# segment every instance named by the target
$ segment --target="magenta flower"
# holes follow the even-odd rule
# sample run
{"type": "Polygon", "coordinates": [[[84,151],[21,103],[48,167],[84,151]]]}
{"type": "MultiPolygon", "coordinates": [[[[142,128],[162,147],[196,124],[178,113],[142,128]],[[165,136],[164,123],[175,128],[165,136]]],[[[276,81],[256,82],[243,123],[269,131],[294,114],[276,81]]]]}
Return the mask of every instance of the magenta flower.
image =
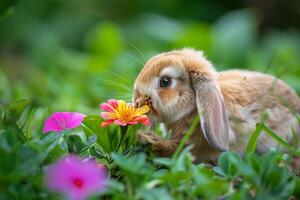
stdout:
{"type": "Polygon", "coordinates": [[[108,178],[106,169],[103,165],[99,165],[94,159],[80,160],[76,155],[70,155],[63,158],[56,163],[48,167],[46,170],[45,184],[50,190],[54,192],[58,192],[64,194],[67,199],[72,200],[83,200],[93,194],[101,192],[105,190],[108,178]]]}
{"type": "Polygon", "coordinates": [[[43,132],[46,133],[51,131],[56,132],[60,132],[67,129],[72,129],[78,127],[84,119],[85,115],[77,112],[56,112],[46,119],[43,129],[43,132]]]}

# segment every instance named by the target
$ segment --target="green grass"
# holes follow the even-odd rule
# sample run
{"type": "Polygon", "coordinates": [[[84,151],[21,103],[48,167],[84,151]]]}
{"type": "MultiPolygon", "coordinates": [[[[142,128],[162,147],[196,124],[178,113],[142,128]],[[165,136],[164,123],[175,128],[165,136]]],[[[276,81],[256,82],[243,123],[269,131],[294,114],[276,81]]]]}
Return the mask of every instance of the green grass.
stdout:
{"type": "Polygon", "coordinates": [[[114,125],[102,129],[99,125],[102,121],[99,115],[88,115],[82,124],[81,128],[60,133],[50,133],[46,135],[39,130],[35,132],[31,125],[42,127],[43,120],[38,122],[35,118],[38,108],[33,108],[30,101],[22,100],[5,106],[1,108],[0,153],[1,158],[0,167],[0,199],[60,199],[59,195],[51,193],[43,186],[44,167],[54,162],[62,156],[72,153],[79,155],[83,158],[94,156],[98,162],[105,164],[109,171],[110,179],[108,189],[98,197],[102,199],[179,199],[214,199],[218,198],[233,199],[286,199],[292,196],[300,196],[300,179],[289,169],[293,156],[299,157],[299,151],[288,144],[275,133],[262,123],[258,124],[249,141],[246,154],[242,157],[233,152],[226,152],[221,155],[215,168],[208,167],[203,163],[195,164],[190,153],[191,146],[184,147],[186,142],[193,131],[199,119],[195,119],[190,129],[182,140],[176,152],[172,158],[160,158],[153,154],[150,150],[139,145],[136,141],[136,132],[141,126],[134,126],[122,131],[119,126],[114,125]],[[283,146],[289,153],[283,153],[273,150],[263,155],[255,155],[255,149],[260,132],[268,134],[277,142],[283,146]],[[125,130],[127,136],[122,138],[125,130]]]}
{"type": "Polygon", "coordinates": [[[285,141],[268,127],[264,124],[262,123],[258,123],[260,124],[257,124],[256,128],[250,138],[248,143],[246,152],[249,154],[255,152],[257,143],[259,138],[259,135],[263,132],[268,135],[279,144],[281,145],[293,155],[299,157],[300,155],[300,151],[297,149],[296,149],[289,144],[285,141]]]}

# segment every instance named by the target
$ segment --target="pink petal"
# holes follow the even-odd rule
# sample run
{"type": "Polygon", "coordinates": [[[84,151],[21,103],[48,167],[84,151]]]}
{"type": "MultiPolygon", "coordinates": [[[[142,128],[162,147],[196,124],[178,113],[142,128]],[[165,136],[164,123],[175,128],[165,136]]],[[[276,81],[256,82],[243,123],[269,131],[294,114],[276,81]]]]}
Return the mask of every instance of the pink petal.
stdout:
{"type": "Polygon", "coordinates": [[[66,128],[68,129],[72,129],[77,127],[80,126],[81,123],[85,117],[85,115],[77,112],[70,112],[67,119],[66,128]]]}
{"type": "Polygon", "coordinates": [[[115,120],[114,123],[118,125],[125,126],[127,125],[127,122],[125,122],[119,119],[115,120]]]}
{"type": "Polygon", "coordinates": [[[113,123],[114,123],[115,120],[113,118],[112,120],[108,120],[104,121],[101,123],[101,127],[104,127],[109,125],[113,123]]]}
{"type": "Polygon", "coordinates": [[[59,132],[63,130],[76,128],[76,127],[80,125],[85,116],[85,115],[80,113],[74,112],[55,112],[46,119],[43,129],[43,132],[46,133],[51,131],[55,132],[59,132]]]}
{"type": "Polygon", "coordinates": [[[151,122],[147,116],[145,115],[140,115],[142,116],[138,116],[134,118],[134,120],[139,122],[147,126],[151,126],[151,122]]]}
{"type": "Polygon", "coordinates": [[[143,121],[141,123],[147,126],[151,126],[152,123],[151,122],[148,118],[143,121]]]}
{"type": "Polygon", "coordinates": [[[45,133],[47,133],[51,131],[58,132],[62,131],[63,130],[59,124],[57,122],[57,120],[56,120],[51,117],[50,117],[48,118],[47,118],[44,124],[43,131],[45,133]]]}
{"type": "Polygon", "coordinates": [[[103,117],[101,118],[108,119],[113,119],[110,115],[112,114],[109,112],[102,112],[99,114],[103,117]]]}
{"type": "Polygon", "coordinates": [[[108,102],[115,110],[118,106],[118,100],[114,99],[110,99],[109,101],[108,99],[108,102]]]}
{"type": "Polygon", "coordinates": [[[100,106],[101,109],[108,112],[114,112],[114,110],[113,106],[107,103],[102,103],[100,106]]]}
{"type": "Polygon", "coordinates": [[[129,125],[133,125],[138,124],[138,121],[132,121],[128,122],[129,125]]]}
{"type": "Polygon", "coordinates": [[[53,191],[63,193],[68,199],[77,200],[81,200],[85,199],[92,194],[104,190],[106,186],[107,178],[107,172],[105,168],[99,168],[98,165],[94,159],[82,161],[76,156],[72,155],[69,155],[56,163],[48,167],[46,170],[45,182],[48,188],[53,191]],[[82,181],[82,186],[79,187],[74,184],[74,179],[78,179],[82,181]]]}
{"type": "Polygon", "coordinates": [[[111,99],[109,100],[105,103],[100,104],[100,105],[99,107],[103,110],[109,112],[114,112],[115,110],[118,106],[118,100],[114,99],[111,99]]]}

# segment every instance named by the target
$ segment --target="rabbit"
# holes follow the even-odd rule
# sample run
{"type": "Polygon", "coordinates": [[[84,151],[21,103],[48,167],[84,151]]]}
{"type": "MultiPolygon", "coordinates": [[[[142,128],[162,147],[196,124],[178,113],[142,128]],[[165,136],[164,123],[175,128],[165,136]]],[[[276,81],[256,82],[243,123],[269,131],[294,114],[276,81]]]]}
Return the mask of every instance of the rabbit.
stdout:
{"type": "MultiPolygon", "coordinates": [[[[161,53],[148,60],[134,82],[133,103],[137,108],[146,105],[150,105],[149,117],[153,123],[162,123],[166,131],[172,131],[170,139],[164,139],[152,130],[139,131],[139,141],[143,144],[151,144],[152,150],[161,156],[171,156],[175,151],[183,136],[189,129],[195,116],[199,116],[199,122],[187,143],[193,145],[191,152],[196,162],[216,163],[221,152],[230,150],[241,154],[245,152],[249,138],[259,122],[263,122],[285,140],[291,142],[295,134],[300,132],[299,122],[295,116],[300,112],[300,100],[295,91],[285,83],[271,75],[244,70],[232,70],[216,72],[211,62],[206,59],[203,52],[188,48],[161,53]]],[[[268,135],[261,133],[256,149],[258,153],[263,153],[273,148],[279,148],[278,144],[268,135]]]]}

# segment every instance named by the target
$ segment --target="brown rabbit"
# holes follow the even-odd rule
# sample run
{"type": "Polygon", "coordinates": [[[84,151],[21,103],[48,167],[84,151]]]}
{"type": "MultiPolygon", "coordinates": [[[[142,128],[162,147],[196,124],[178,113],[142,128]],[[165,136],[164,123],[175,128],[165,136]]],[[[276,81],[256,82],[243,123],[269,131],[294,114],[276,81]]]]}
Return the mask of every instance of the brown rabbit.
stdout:
{"type": "MultiPolygon", "coordinates": [[[[240,153],[244,152],[250,136],[258,122],[264,122],[284,139],[290,142],[293,137],[293,131],[300,133],[300,127],[294,113],[300,113],[300,100],[294,90],[282,81],[270,75],[242,70],[231,70],[217,73],[210,62],[205,58],[201,52],[190,49],[182,49],[156,55],[147,62],[135,81],[133,101],[137,107],[147,104],[151,107],[149,115],[153,122],[161,122],[168,131],[172,131],[171,139],[165,140],[152,131],[144,131],[139,134],[139,138],[142,143],[150,143],[154,151],[163,156],[170,156],[176,149],[182,137],[189,129],[194,118],[199,114],[200,123],[187,143],[195,145],[192,151],[196,161],[215,162],[220,152],[232,150],[240,153]]],[[[277,147],[277,143],[265,134],[260,134],[257,150],[260,154],[267,151],[272,147],[277,147]]]]}

